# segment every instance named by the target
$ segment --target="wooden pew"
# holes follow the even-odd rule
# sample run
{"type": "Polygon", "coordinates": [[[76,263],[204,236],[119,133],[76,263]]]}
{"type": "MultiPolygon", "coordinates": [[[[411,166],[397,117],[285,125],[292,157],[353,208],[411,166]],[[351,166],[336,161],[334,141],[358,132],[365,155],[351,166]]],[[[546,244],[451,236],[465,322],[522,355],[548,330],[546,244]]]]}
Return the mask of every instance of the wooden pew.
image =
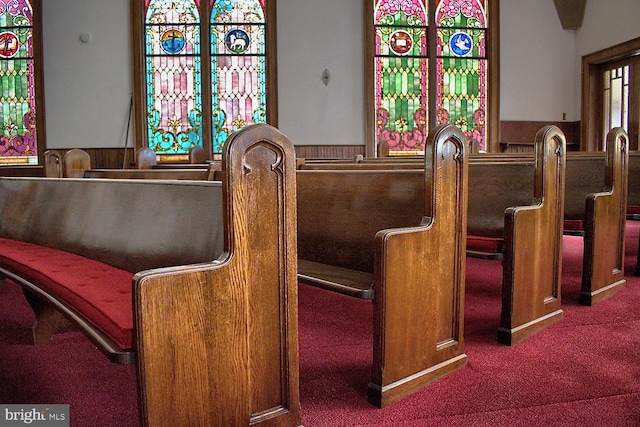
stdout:
{"type": "Polygon", "coordinates": [[[567,190],[565,194],[565,209],[571,209],[572,205],[579,204],[583,199],[585,228],[582,283],[581,287],[580,302],[586,305],[592,305],[622,290],[626,285],[624,274],[624,245],[625,239],[628,174],[628,136],[622,128],[615,128],[608,132],[606,158],[602,155],[597,158],[569,154],[567,161],[567,190]],[[578,199],[574,202],[570,201],[574,198],[578,199]]]}
{"type": "Polygon", "coordinates": [[[495,236],[495,220],[502,206],[494,204],[497,197],[504,198],[505,194],[515,197],[502,212],[504,245],[502,307],[498,339],[501,343],[512,345],[536,333],[561,319],[563,315],[561,308],[561,274],[566,142],[563,134],[556,126],[546,126],[539,131],[535,140],[534,178],[533,189],[524,176],[516,180],[511,173],[503,176],[499,187],[494,187],[493,192],[484,192],[475,185],[488,176],[498,179],[500,172],[531,169],[524,167],[511,167],[518,162],[503,163],[493,162],[470,164],[470,175],[468,232],[489,237],[495,236]],[[532,196],[529,203],[518,206],[518,199],[526,195],[527,187],[532,196]],[[493,213],[487,216],[487,208],[491,208],[493,213]],[[501,188],[501,192],[494,194],[496,188],[501,188]]]}
{"type": "Polygon", "coordinates": [[[136,159],[136,169],[150,169],[157,165],[157,156],[156,152],[149,147],[143,147],[137,151],[135,155],[136,159]]]}
{"type": "Polygon", "coordinates": [[[436,128],[429,136],[427,147],[432,150],[424,159],[435,164],[427,173],[417,170],[379,172],[375,171],[299,170],[297,174],[299,281],[353,296],[373,300],[373,360],[371,378],[368,388],[368,401],[379,407],[385,407],[465,365],[466,357],[463,351],[463,311],[464,289],[467,169],[463,133],[451,126],[436,128]]]}
{"type": "MultiPolygon", "coordinates": [[[[480,155],[469,157],[469,177],[467,235],[467,255],[503,259],[503,289],[502,312],[498,338],[501,343],[512,345],[524,339],[561,319],[560,294],[563,201],[566,146],[564,136],[557,128],[543,128],[536,138],[536,156],[517,156],[509,161],[494,160],[484,161],[480,155]]],[[[406,178],[411,172],[425,168],[413,160],[400,159],[393,162],[371,162],[374,166],[367,166],[365,161],[349,165],[332,162],[330,166],[315,162],[307,168],[299,164],[299,178],[303,171],[314,169],[339,172],[354,171],[381,171],[378,173],[404,172],[406,178]]],[[[388,209],[400,218],[407,211],[405,219],[416,213],[410,204],[395,202],[388,209]]],[[[394,177],[398,189],[416,187],[415,198],[423,193],[419,181],[414,179],[414,183],[403,183],[394,177]]],[[[339,257],[339,252],[327,255],[327,259],[339,257]]],[[[333,193],[342,191],[337,183],[333,193]]],[[[326,250],[330,254],[330,247],[337,243],[331,243],[326,250]]],[[[363,263],[354,263],[357,269],[363,263]]]]}
{"type": "MultiPolygon", "coordinates": [[[[585,239],[582,286],[580,302],[586,305],[591,305],[623,289],[625,285],[624,274],[621,267],[624,241],[624,222],[627,188],[626,178],[628,165],[626,150],[626,134],[614,129],[611,134],[619,134],[609,142],[608,159],[603,152],[568,152],[566,158],[566,176],[564,198],[564,234],[581,234],[585,239]],[[594,202],[605,207],[595,208],[594,202]]],[[[500,248],[503,225],[501,214],[508,206],[528,204],[533,183],[533,156],[529,154],[509,154],[500,153],[475,155],[469,157],[470,190],[467,250],[468,255],[499,259],[503,253],[500,248]]],[[[342,164],[315,162],[297,166],[304,168],[349,168],[370,169],[393,168],[410,169],[418,167],[419,163],[412,159],[376,159],[352,164],[342,164]]]]}
{"type": "Polygon", "coordinates": [[[189,181],[26,178],[0,178],[0,272],[22,285],[37,315],[39,329],[50,327],[49,334],[74,324],[116,362],[137,363],[141,426],[281,425],[294,426],[301,425],[298,384],[296,240],[295,153],[292,146],[282,134],[267,125],[253,125],[232,135],[226,144],[223,182],[189,181]],[[122,329],[122,337],[112,331],[122,329]]]}

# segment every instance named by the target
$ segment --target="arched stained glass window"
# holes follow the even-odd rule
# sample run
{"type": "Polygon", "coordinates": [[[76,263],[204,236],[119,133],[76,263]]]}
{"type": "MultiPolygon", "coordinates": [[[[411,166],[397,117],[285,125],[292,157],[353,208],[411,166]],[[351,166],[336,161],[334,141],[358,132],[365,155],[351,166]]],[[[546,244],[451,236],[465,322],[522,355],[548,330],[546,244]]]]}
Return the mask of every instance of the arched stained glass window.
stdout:
{"type": "Polygon", "coordinates": [[[0,164],[38,164],[38,135],[36,127],[36,98],[33,14],[33,10],[30,2],[26,0],[17,0],[9,2],[0,2],[0,108],[2,108],[0,146],[0,164]]]}
{"type": "MultiPolygon", "coordinates": [[[[370,126],[374,131],[367,135],[374,140],[373,149],[367,148],[367,153],[375,153],[380,145],[387,144],[392,155],[423,153],[427,132],[437,124],[452,123],[461,128],[470,140],[475,138],[481,149],[485,149],[489,132],[487,122],[489,116],[497,118],[497,101],[489,99],[490,76],[489,71],[489,52],[493,51],[488,44],[488,0],[370,0],[370,15],[373,46],[369,47],[373,79],[369,94],[375,114],[369,114],[370,126]]],[[[497,0],[491,0],[493,14],[497,11],[497,0]]]]}
{"type": "Polygon", "coordinates": [[[378,142],[385,141],[391,151],[420,151],[424,149],[424,141],[427,130],[428,103],[427,22],[428,13],[424,0],[403,1],[391,0],[377,0],[374,13],[375,25],[375,61],[376,138],[378,142]]]}
{"type": "Polygon", "coordinates": [[[485,0],[467,0],[463,2],[456,0],[440,0],[436,10],[437,36],[436,40],[437,68],[436,73],[437,79],[436,102],[438,124],[450,123],[455,124],[466,134],[467,138],[477,140],[481,150],[485,150],[486,140],[487,83],[487,30],[486,26],[487,16],[484,5],[485,0]]]}
{"type": "Polygon", "coordinates": [[[161,0],[144,0],[144,73],[145,99],[136,99],[136,109],[145,109],[146,144],[157,153],[160,161],[185,161],[191,146],[201,146],[214,155],[222,152],[222,146],[229,134],[249,124],[267,122],[274,102],[269,100],[267,85],[273,79],[268,72],[269,56],[275,56],[275,50],[268,50],[268,40],[275,38],[275,31],[268,32],[268,17],[275,13],[275,0],[268,9],[266,0],[185,0],[181,1],[161,0]]]}
{"type": "Polygon", "coordinates": [[[159,154],[187,154],[190,148],[195,145],[202,146],[202,132],[201,123],[202,103],[200,43],[200,30],[199,1],[147,0],[146,17],[146,37],[147,133],[149,147],[159,154]]]}
{"type": "Polygon", "coordinates": [[[218,0],[213,3],[211,18],[211,64],[212,86],[212,128],[214,152],[220,152],[222,145],[230,133],[249,124],[266,122],[266,84],[265,45],[266,41],[265,22],[265,0],[242,1],[218,0]]]}

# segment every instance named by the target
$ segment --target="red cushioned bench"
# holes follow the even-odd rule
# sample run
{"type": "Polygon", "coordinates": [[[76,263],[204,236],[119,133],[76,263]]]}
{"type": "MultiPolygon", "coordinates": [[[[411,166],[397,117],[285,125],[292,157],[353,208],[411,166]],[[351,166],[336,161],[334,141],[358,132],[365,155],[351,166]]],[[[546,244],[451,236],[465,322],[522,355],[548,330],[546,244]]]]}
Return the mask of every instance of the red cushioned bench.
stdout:
{"type": "Polygon", "coordinates": [[[0,185],[0,271],[23,286],[37,317],[34,329],[34,343],[46,343],[58,331],[68,330],[72,325],[80,327],[111,360],[120,363],[133,363],[134,343],[131,286],[133,275],[141,270],[210,261],[219,257],[223,250],[222,191],[220,182],[194,181],[146,181],[29,178],[2,178],[0,185]]]}
{"type": "Polygon", "coordinates": [[[21,285],[37,317],[34,332],[35,343],[47,342],[57,332],[79,327],[113,362],[137,364],[141,425],[251,425],[264,423],[291,426],[300,425],[298,378],[295,173],[294,148],[282,133],[267,125],[254,125],[232,135],[226,144],[221,182],[168,180],[56,178],[0,178],[0,273],[21,285]],[[237,364],[238,359],[254,362],[237,364]],[[179,407],[166,403],[180,401],[179,407]]]}
{"type": "MultiPolygon", "coordinates": [[[[40,245],[2,238],[0,238],[0,264],[5,275],[26,287],[26,291],[42,298],[53,304],[56,309],[70,317],[79,324],[89,318],[92,326],[85,326],[85,330],[94,340],[100,342],[100,347],[109,349],[107,353],[115,357],[114,362],[129,363],[133,361],[130,349],[134,349],[131,285],[133,273],[79,255],[40,245]]],[[[37,305],[38,322],[34,328],[34,343],[46,343],[59,326],[52,327],[51,320],[46,321],[46,306],[39,305],[33,300],[32,305],[37,305]]],[[[56,314],[50,313],[49,318],[56,314]]]]}

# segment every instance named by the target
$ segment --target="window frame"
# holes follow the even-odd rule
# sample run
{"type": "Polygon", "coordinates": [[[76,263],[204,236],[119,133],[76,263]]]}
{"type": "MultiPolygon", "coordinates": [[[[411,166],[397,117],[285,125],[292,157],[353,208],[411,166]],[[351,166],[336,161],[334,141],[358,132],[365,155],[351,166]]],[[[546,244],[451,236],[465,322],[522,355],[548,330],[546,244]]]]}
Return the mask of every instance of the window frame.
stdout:
{"type": "MultiPolygon", "coordinates": [[[[487,138],[486,152],[499,152],[499,42],[499,0],[488,0],[487,14],[489,18],[489,25],[487,29],[487,51],[488,71],[487,80],[489,87],[487,94],[487,112],[486,116],[487,138]]],[[[365,92],[365,157],[376,157],[375,134],[376,113],[375,108],[375,85],[374,76],[375,38],[373,8],[374,0],[363,0],[365,33],[364,38],[364,66],[365,74],[364,78],[365,92]]],[[[436,82],[435,78],[437,57],[435,53],[436,32],[435,15],[437,0],[427,0],[429,14],[427,42],[429,55],[428,60],[429,80],[428,84],[429,100],[428,128],[433,129],[436,125],[436,82]]]]}
{"type": "MultiPolygon", "coordinates": [[[[132,67],[133,77],[132,81],[133,129],[135,151],[148,146],[147,133],[146,100],[145,61],[145,39],[144,35],[145,19],[144,0],[130,0],[131,13],[132,67]]],[[[203,137],[202,146],[209,157],[213,156],[213,147],[211,121],[211,77],[209,25],[210,13],[208,0],[202,0],[200,4],[202,76],[202,103],[203,137]]],[[[265,16],[266,30],[266,73],[267,91],[266,95],[267,105],[267,115],[266,122],[274,127],[278,126],[277,78],[276,19],[276,0],[268,0],[265,16]]],[[[188,161],[188,155],[174,157],[182,161],[188,161]]]]}

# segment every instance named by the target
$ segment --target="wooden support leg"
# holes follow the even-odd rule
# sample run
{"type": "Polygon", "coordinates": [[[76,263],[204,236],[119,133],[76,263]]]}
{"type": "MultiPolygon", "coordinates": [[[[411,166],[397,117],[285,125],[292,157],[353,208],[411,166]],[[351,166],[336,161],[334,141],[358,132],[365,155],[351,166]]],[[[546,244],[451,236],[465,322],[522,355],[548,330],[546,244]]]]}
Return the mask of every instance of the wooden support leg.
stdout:
{"type": "Polygon", "coordinates": [[[76,330],[76,327],[68,319],[52,306],[25,289],[24,294],[36,317],[34,324],[32,327],[34,345],[50,343],[54,334],[76,330]]]}

